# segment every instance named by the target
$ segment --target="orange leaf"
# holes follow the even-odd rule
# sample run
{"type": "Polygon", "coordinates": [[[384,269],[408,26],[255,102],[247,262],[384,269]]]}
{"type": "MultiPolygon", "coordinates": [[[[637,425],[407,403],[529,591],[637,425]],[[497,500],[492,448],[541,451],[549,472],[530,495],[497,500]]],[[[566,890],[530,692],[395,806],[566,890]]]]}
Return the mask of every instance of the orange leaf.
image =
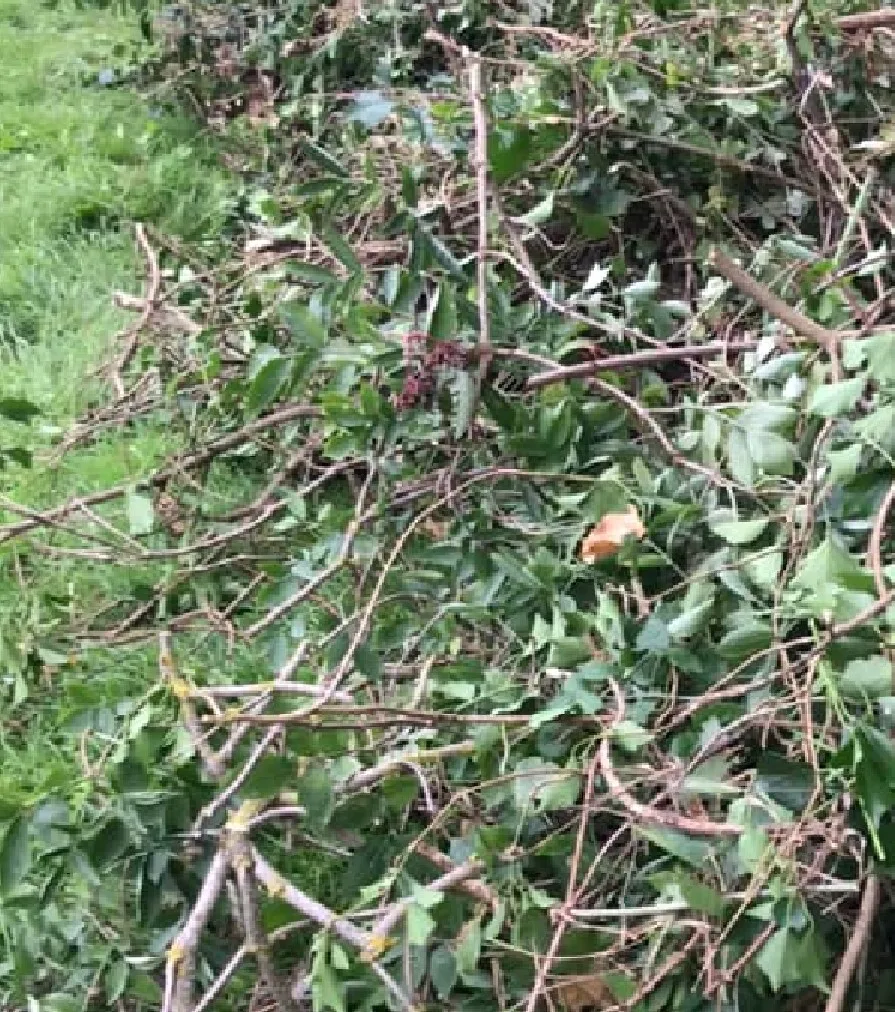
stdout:
{"type": "Polygon", "coordinates": [[[626,513],[611,513],[604,515],[596,526],[586,535],[581,548],[581,559],[586,563],[594,563],[609,557],[617,552],[629,535],[640,539],[647,533],[634,505],[629,505],[626,513]]]}

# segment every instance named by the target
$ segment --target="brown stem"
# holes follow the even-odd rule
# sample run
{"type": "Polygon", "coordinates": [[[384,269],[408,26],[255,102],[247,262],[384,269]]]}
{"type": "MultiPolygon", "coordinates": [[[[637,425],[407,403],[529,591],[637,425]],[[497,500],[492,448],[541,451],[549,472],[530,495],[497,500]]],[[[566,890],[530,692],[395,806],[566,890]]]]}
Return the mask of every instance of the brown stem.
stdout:
{"type": "Polygon", "coordinates": [[[870,929],[880,899],[880,880],[874,873],[867,878],[858,917],[833,983],[824,1012],[842,1012],[850,983],[861,955],[868,940],[870,929]]]}
{"type": "Polygon", "coordinates": [[[773,317],[784,323],[799,335],[810,340],[831,353],[835,348],[839,335],[818,324],[787,304],[718,249],[714,248],[709,255],[708,263],[737,288],[754,301],[773,317]]]}
{"type": "Polygon", "coordinates": [[[726,353],[754,350],[758,342],[750,341],[728,343],[718,342],[701,345],[691,345],[651,349],[624,355],[609,356],[592,361],[548,370],[530,377],[525,387],[530,390],[574,379],[588,377],[601,372],[635,369],[663,362],[709,357],[726,353]]]}

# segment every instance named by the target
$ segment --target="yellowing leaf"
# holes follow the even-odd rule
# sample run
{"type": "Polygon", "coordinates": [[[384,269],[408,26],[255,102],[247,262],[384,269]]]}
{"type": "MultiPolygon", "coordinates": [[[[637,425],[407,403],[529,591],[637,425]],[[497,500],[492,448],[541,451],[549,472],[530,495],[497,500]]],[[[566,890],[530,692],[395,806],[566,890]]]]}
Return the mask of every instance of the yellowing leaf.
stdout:
{"type": "Polygon", "coordinates": [[[628,536],[640,539],[646,534],[645,528],[634,505],[630,505],[625,513],[609,513],[603,516],[599,522],[586,536],[581,547],[581,559],[586,563],[595,563],[611,556],[618,551],[628,536]]]}

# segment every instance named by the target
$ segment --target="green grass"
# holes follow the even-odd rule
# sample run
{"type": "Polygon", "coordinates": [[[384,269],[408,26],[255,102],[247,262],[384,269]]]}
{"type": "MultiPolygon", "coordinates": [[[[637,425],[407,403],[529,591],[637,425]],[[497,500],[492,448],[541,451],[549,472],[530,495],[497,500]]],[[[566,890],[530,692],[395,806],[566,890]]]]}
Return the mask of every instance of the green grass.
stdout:
{"type": "MultiPolygon", "coordinates": [[[[133,225],[136,220],[183,239],[196,240],[219,233],[229,219],[234,181],[217,163],[213,145],[187,120],[156,112],[121,80],[139,42],[136,24],[108,10],[41,5],[29,0],[0,0],[0,313],[0,398],[26,398],[42,411],[28,426],[0,418],[0,449],[18,445],[35,453],[32,469],[11,465],[0,471],[0,494],[15,503],[37,506],[145,473],[171,444],[163,425],[143,424],[127,436],[113,431],[51,468],[47,463],[52,442],[93,402],[108,397],[96,373],[113,351],[114,335],[134,318],[114,308],[111,295],[118,289],[141,292],[144,266],[135,247],[133,225]],[[101,71],[115,74],[113,84],[101,84],[101,71]]],[[[0,816],[56,790],[76,804],[78,793],[90,787],[78,757],[78,738],[65,726],[78,712],[101,703],[114,712],[127,698],[137,698],[155,678],[147,651],[133,651],[126,662],[94,654],[70,667],[34,667],[75,601],[80,609],[113,596],[125,601],[134,575],[121,568],[49,559],[15,543],[0,546],[0,704],[6,715],[0,727],[0,816]]],[[[0,521],[14,519],[0,505],[0,521]]]]}
{"type": "Polygon", "coordinates": [[[16,361],[3,361],[2,395],[28,395],[57,420],[68,419],[82,409],[96,386],[81,382],[107,351],[109,338],[127,319],[110,304],[115,288],[139,289],[132,223],[140,220],[187,239],[215,232],[227,217],[229,180],[216,166],[210,148],[187,122],[156,115],[127,87],[99,84],[102,70],[120,74],[137,41],[135,26],[109,11],[42,7],[23,0],[0,0],[0,189],[0,340],[18,352],[16,361]],[[60,375],[79,382],[58,383],[60,375]]]}

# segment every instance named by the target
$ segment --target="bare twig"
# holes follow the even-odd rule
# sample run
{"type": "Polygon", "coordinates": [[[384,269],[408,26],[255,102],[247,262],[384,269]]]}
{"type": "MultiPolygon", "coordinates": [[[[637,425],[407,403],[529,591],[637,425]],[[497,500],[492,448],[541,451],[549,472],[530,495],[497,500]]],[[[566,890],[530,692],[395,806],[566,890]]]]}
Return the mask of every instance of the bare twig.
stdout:
{"type": "MultiPolygon", "coordinates": [[[[488,301],[488,185],[487,122],[485,110],[484,87],[481,58],[477,54],[471,53],[467,56],[468,64],[469,91],[473,114],[474,140],[472,164],[475,176],[478,220],[477,255],[476,266],[479,327],[479,389],[490,365],[490,325],[488,301]]],[[[474,425],[474,410],[469,425],[474,425]]]]}
{"type": "Polygon", "coordinates": [[[758,341],[736,342],[716,342],[703,345],[672,346],[646,350],[626,355],[608,356],[569,366],[561,366],[530,377],[526,383],[526,388],[530,390],[575,379],[589,377],[598,373],[641,368],[664,362],[681,361],[752,350],[758,348],[758,341]]]}
{"type": "Polygon", "coordinates": [[[867,943],[872,923],[879,903],[880,893],[880,878],[872,872],[867,878],[857,920],[849,937],[846,949],[838,969],[823,1012],[843,1012],[848,989],[862,953],[867,943]]]}

